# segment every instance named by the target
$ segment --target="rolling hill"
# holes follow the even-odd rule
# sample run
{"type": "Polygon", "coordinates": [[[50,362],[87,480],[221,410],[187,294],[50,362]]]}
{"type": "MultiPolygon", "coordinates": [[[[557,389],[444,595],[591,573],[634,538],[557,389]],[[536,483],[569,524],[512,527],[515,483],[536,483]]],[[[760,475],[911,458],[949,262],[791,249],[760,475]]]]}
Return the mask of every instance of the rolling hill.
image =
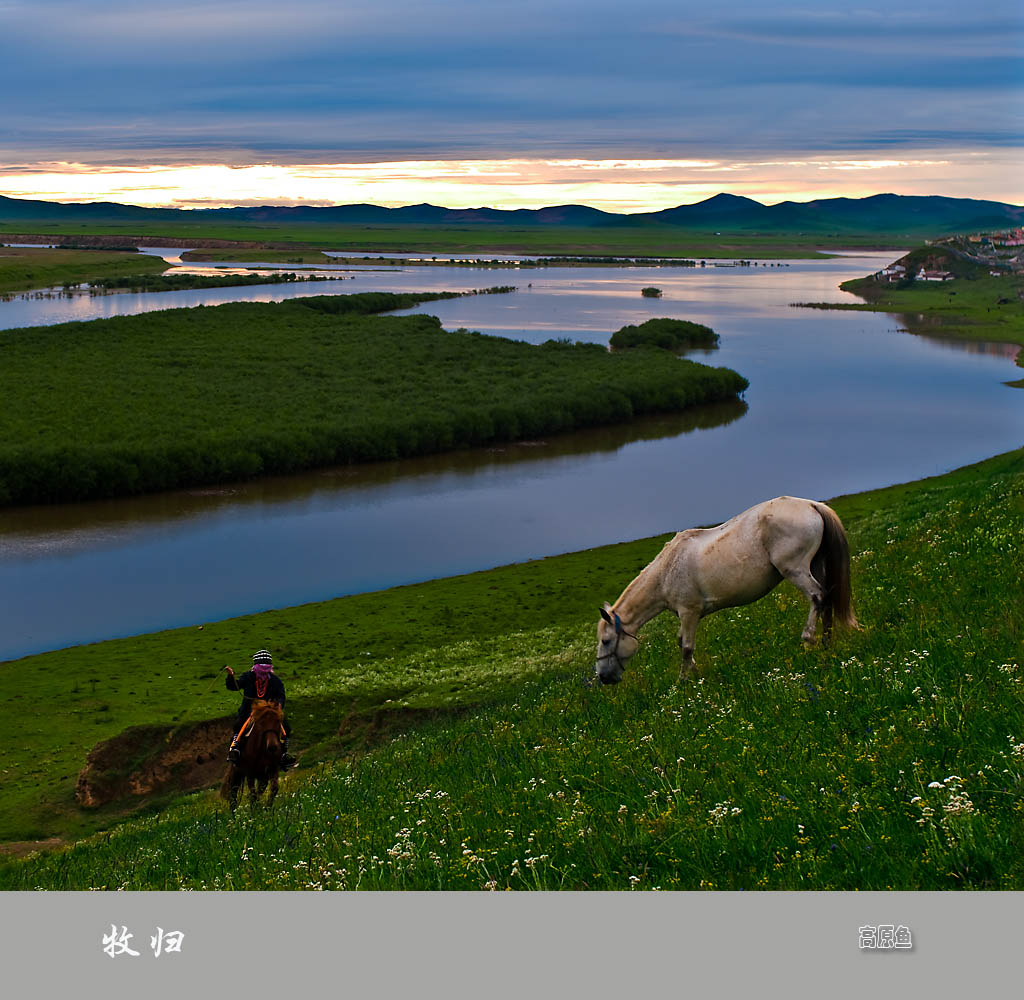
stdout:
{"type": "Polygon", "coordinates": [[[724,231],[752,234],[849,235],[895,234],[933,237],[968,231],[996,229],[1024,225],[1024,207],[990,201],[932,196],[906,196],[882,194],[860,199],[838,198],[805,202],[783,202],[770,207],[748,198],[723,193],[701,202],[650,213],[616,214],[580,205],[564,205],[535,209],[501,210],[487,207],[456,209],[424,204],[393,208],[364,204],[332,206],[267,206],[188,210],[142,207],[106,202],[68,204],[0,197],[0,227],[30,229],[34,225],[57,225],[187,223],[215,227],[220,224],[407,226],[628,228],[670,227],[693,232],[724,231]]]}

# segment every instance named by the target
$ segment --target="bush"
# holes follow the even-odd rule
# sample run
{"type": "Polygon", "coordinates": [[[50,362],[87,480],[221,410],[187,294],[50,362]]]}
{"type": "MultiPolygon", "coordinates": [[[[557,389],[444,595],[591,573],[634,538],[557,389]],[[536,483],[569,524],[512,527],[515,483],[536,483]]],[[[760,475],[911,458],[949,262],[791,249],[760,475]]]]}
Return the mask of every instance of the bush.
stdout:
{"type": "Polygon", "coordinates": [[[668,318],[653,318],[637,326],[628,324],[611,336],[610,343],[614,349],[624,349],[647,345],[663,348],[672,351],[679,351],[691,348],[715,348],[720,338],[710,327],[688,321],[668,318]]]}

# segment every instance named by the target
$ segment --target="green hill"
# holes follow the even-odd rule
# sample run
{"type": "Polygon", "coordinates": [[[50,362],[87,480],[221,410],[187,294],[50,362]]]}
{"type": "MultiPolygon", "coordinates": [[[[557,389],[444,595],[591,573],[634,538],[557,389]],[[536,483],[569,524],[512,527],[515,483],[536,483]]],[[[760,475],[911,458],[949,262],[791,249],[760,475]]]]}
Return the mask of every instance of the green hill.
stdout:
{"type": "MultiPolygon", "coordinates": [[[[1024,710],[1019,628],[1024,563],[1018,529],[1024,509],[1024,452],[1018,451],[939,478],[833,501],[852,540],[854,603],[864,630],[810,650],[799,643],[806,602],[786,584],[758,603],[710,616],[698,632],[698,675],[680,683],[673,619],[665,614],[643,628],[641,650],[616,688],[587,687],[581,680],[593,669],[595,610],[656,554],[663,539],[649,539],[481,574],[190,629],[31,657],[5,668],[18,671],[20,694],[57,683],[98,688],[73,714],[65,693],[58,725],[75,744],[102,731],[112,688],[163,683],[149,667],[171,667],[196,689],[180,707],[196,718],[215,718],[226,700],[216,670],[267,640],[289,677],[296,750],[305,751],[313,733],[335,733],[343,758],[335,764],[306,754],[271,810],[230,814],[212,790],[196,793],[66,848],[0,864],[2,889],[711,889],[915,890],[1024,888],[1024,710]]],[[[37,773],[66,745],[53,739],[58,718],[37,708],[31,727],[12,736],[3,750],[5,816],[26,823],[49,790],[37,773]],[[51,747],[22,760],[18,747],[48,734],[51,747]]],[[[175,706],[151,693],[147,703],[167,715],[175,706]]],[[[10,703],[24,720],[33,716],[25,700],[10,703]]],[[[92,821],[117,822],[117,812],[101,811],[92,821]]]]}
{"type": "Polygon", "coordinates": [[[64,204],[0,197],[0,226],[10,232],[24,231],[26,226],[123,226],[135,223],[144,230],[205,231],[212,236],[243,227],[321,227],[356,226],[450,227],[536,229],[575,229],[666,228],[704,232],[721,231],[744,233],[849,236],[881,235],[929,237],[981,229],[1006,228],[1024,223],[1024,208],[997,202],[929,196],[877,195],[861,199],[824,199],[804,203],[784,202],[770,207],[748,198],[721,193],[702,202],[650,213],[613,214],[577,204],[536,209],[500,210],[489,208],[451,209],[427,204],[389,208],[365,204],[321,207],[275,205],[194,210],[155,209],[109,203],[64,204]]]}

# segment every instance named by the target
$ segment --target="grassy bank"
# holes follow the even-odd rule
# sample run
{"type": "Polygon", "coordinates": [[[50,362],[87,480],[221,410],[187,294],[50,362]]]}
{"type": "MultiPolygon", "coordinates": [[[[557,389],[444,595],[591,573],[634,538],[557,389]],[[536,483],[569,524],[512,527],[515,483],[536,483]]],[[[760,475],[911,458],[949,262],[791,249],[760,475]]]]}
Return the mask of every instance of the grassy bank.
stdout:
{"type": "Polygon", "coordinates": [[[801,303],[797,305],[813,308],[876,311],[898,314],[910,332],[925,335],[949,336],[967,340],[1004,342],[1024,345],[1024,275],[1005,274],[995,277],[985,274],[972,278],[962,277],[943,282],[915,281],[904,284],[887,284],[868,277],[845,282],[839,287],[865,299],[864,303],[801,303]]]}
{"type": "Polygon", "coordinates": [[[93,250],[44,249],[0,247],[0,294],[49,287],[81,284],[117,275],[132,274],[148,274],[157,275],[167,269],[167,263],[160,258],[139,253],[93,250]]]}
{"type": "Polygon", "coordinates": [[[451,295],[372,293],[161,311],[135,316],[8,331],[0,337],[0,504],[56,502],[134,494],[356,462],[407,457],[624,421],[638,414],[677,411],[693,405],[735,397],[748,383],[734,372],[678,360],[655,350],[614,356],[599,345],[556,343],[540,346],[476,334],[445,332],[433,316],[387,317],[365,315],[451,295]]]}
{"type": "Polygon", "coordinates": [[[253,647],[270,645],[287,679],[303,767],[289,778],[273,812],[230,815],[210,791],[70,848],[0,865],[2,888],[626,888],[919,889],[1024,887],[1024,707],[1020,651],[1024,450],[939,478],[833,501],[851,536],[855,604],[864,628],[824,649],[799,646],[805,603],[787,583],[755,605],[713,615],[698,632],[698,677],[679,685],[672,619],[665,615],[646,626],[642,649],[618,688],[587,688],[580,680],[592,667],[595,611],[656,554],[663,539],[651,539],[429,584],[35,657],[3,666],[18,677],[14,732],[0,753],[8,777],[1,791],[7,835],[43,836],[54,831],[53,818],[26,832],[38,794],[71,825],[70,780],[88,745],[146,714],[153,722],[217,716],[225,699],[216,670],[225,662],[242,663],[253,647]],[[336,764],[314,762],[360,742],[354,734],[372,708],[385,735],[408,734],[336,764]],[[50,778],[58,754],[67,779],[50,778]]]}

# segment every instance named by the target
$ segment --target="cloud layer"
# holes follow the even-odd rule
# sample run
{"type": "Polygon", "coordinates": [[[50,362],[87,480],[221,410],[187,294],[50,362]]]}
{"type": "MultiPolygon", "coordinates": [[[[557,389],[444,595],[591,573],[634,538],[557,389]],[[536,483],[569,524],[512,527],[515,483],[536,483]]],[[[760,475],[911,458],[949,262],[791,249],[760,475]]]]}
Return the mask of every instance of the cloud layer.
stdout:
{"type": "Polygon", "coordinates": [[[876,159],[906,159],[905,150],[1019,151],[1024,133],[1024,20],[1019,3],[996,0],[969,10],[948,0],[913,0],[869,9],[823,0],[799,8],[738,0],[719,7],[682,0],[517,0],[444,0],[307,0],[295,6],[260,0],[186,1],[158,9],[121,0],[0,0],[0,85],[9,99],[0,104],[0,162],[23,165],[56,160],[98,164],[301,163],[582,158],[755,160],[876,153],[876,159]]]}

